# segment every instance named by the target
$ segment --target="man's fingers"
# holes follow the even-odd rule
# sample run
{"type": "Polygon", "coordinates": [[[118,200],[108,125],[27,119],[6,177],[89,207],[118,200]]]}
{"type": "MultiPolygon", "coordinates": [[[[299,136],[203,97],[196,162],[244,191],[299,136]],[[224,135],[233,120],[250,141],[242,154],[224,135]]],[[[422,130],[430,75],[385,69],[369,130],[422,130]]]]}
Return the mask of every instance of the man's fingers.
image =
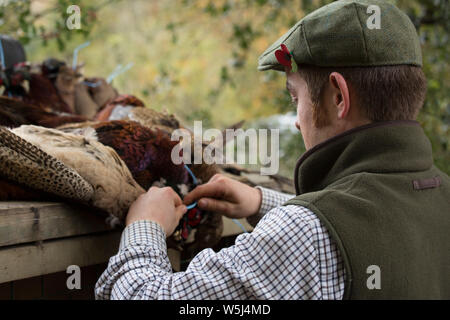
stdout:
{"type": "Polygon", "coordinates": [[[216,174],[207,182],[209,183],[214,182],[223,177],[221,174],[216,174]]]}
{"type": "Polygon", "coordinates": [[[183,201],[185,204],[189,204],[193,202],[197,199],[202,196],[203,193],[207,191],[203,184],[195,188],[184,197],[183,201]]]}
{"type": "Polygon", "coordinates": [[[175,206],[179,206],[183,204],[183,201],[177,193],[172,189],[174,196],[173,194],[174,204],[175,206]]]}
{"type": "Polygon", "coordinates": [[[153,192],[157,190],[162,189],[160,188],[155,186],[151,186],[147,191],[148,192],[153,192]]]}
{"type": "Polygon", "coordinates": [[[181,205],[183,202],[179,195],[170,187],[163,187],[165,188],[160,188],[159,191],[163,197],[164,197],[168,200],[173,200],[174,205],[177,206],[181,205]]]}
{"type": "Polygon", "coordinates": [[[185,204],[189,204],[200,198],[206,197],[217,198],[222,198],[226,195],[225,187],[223,184],[216,182],[209,182],[206,184],[198,186],[188,194],[185,196],[183,201],[185,204]]]}
{"type": "Polygon", "coordinates": [[[177,218],[178,218],[179,221],[187,211],[187,207],[184,205],[179,205],[175,210],[177,218]]]}
{"type": "Polygon", "coordinates": [[[208,211],[215,212],[220,214],[227,215],[231,212],[232,207],[231,209],[232,204],[228,202],[211,198],[201,198],[198,202],[198,204],[199,208],[208,211]]]}

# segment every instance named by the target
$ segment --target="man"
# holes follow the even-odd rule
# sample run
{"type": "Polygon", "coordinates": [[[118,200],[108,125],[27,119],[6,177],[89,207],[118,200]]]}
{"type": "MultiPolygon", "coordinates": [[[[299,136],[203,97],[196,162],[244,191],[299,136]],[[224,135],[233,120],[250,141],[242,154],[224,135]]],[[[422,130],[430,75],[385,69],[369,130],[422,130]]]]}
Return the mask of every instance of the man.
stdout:
{"type": "Polygon", "coordinates": [[[96,284],[97,297],[103,299],[396,299],[407,298],[450,299],[450,178],[433,166],[430,143],[415,119],[425,99],[426,81],[421,68],[422,60],[419,41],[415,30],[408,17],[395,7],[382,1],[336,1],[305,17],[263,53],[259,61],[259,70],[273,69],[287,72],[287,86],[297,110],[296,126],[301,131],[307,150],[298,162],[295,173],[296,197],[261,188],[252,188],[219,175],[195,189],[185,197],[184,204],[197,200],[200,208],[221,213],[230,218],[247,218],[256,226],[253,232],[238,236],[234,245],[216,253],[209,249],[199,252],[184,272],[172,273],[166,251],[165,238],[173,232],[186,208],[181,199],[169,188],[152,188],[135,202],[130,208],[118,255],[111,258],[108,268],[96,284]],[[369,5],[377,5],[381,13],[380,29],[367,27],[369,5]]]}

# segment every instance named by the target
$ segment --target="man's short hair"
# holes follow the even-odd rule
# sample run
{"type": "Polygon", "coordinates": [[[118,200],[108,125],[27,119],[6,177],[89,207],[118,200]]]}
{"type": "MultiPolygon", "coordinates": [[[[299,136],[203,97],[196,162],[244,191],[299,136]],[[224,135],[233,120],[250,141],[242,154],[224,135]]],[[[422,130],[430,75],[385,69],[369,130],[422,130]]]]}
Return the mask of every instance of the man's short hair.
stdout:
{"type": "Polygon", "coordinates": [[[315,123],[317,127],[321,127],[327,124],[328,120],[327,111],[320,107],[321,97],[329,81],[329,75],[333,72],[338,72],[344,77],[348,84],[350,92],[353,92],[361,109],[363,115],[374,122],[396,120],[415,120],[424,103],[427,87],[426,78],[421,67],[409,65],[382,66],[372,67],[319,67],[307,65],[300,65],[299,70],[301,77],[305,80],[314,108],[313,110],[315,123]]]}

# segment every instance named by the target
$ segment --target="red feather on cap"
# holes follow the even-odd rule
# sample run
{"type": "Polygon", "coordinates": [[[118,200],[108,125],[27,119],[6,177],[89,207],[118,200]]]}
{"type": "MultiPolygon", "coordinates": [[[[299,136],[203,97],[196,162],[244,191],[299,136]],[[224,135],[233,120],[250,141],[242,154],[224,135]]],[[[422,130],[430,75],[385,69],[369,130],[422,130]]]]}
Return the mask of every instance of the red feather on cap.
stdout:
{"type": "Polygon", "coordinates": [[[277,59],[280,64],[289,68],[290,69],[292,68],[291,55],[289,51],[286,46],[287,45],[281,44],[281,49],[283,50],[277,50],[275,51],[275,55],[277,59]]]}
{"type": "Polygon", "coordinates": [[[277,50],[275,51],[275,55],[277,59],[280,64],[289,68],[288,70],[291,70],[294,64],[294,68],[293,72],[297,72],[297,66],[295,62],[294,60],[293,62],[292,56],[290,52],[285,44],[281,44],[281,50],[277,50]]]}

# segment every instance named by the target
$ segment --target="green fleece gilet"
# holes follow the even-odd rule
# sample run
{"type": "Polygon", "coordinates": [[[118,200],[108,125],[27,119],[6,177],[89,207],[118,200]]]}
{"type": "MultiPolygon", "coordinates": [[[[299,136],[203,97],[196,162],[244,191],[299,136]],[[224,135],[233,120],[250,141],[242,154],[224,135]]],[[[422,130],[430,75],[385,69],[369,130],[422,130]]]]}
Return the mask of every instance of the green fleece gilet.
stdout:
{"type": "Polygon", "coordinates": [[[414,121],[394,121],[372,124],[353,129],[326,141],[309,150],[300,158],[296,168],[296,197],[284,205],[301,205],[313,211],[323,223],[336,243],[342,256],[346,272],[344,299],[450,299],[450,178],[433,165],[431,145],[419,124],[414,121]],[[369,267],[374,265],[379,267],[381,288],[369,289],[368,282],[373,283],[374,270],[369,267]]]}

